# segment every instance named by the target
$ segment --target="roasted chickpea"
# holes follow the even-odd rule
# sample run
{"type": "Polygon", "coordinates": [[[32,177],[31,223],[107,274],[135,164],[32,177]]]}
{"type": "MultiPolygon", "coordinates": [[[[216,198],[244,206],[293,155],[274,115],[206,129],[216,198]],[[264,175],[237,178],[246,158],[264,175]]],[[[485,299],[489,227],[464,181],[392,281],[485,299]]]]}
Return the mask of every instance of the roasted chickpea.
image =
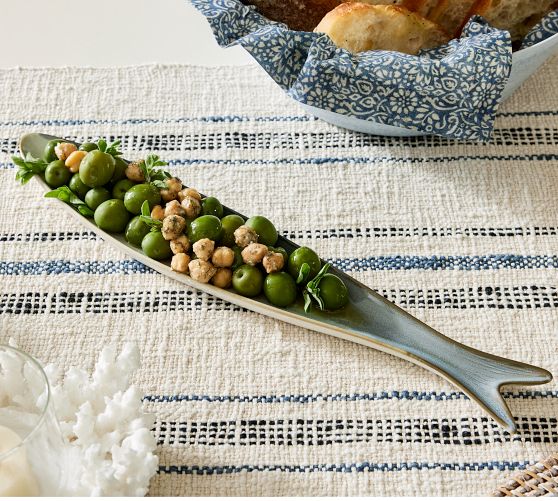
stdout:
{"type": "Polygon", "coordinates": [[[186,196],[181,202],[181,205],[185,213],[187,218],[192,219],[196,218],[200,214],[201,210],[201,204],[199,200],[190,196],[186,196]]]}
{"type": "Polygon", "coordinates": [[[203,260],[199,259],[195,259],[190,261],[188,267],[191,277],[195,280],[204,283],[208,283],[215,274],[217,270],[210,262],[203,260]]]}
{"type": "Polygon", "coordinates": [[[192,249],[196,256],[200,259],[206,261],[210,260],[214,250],[215,245],[214,241],[207,238],[202,238],[194,243],[192,249]]]}
{"type": "Polygon", "coordinates": [[[221,267],[225,268],[227,267],[231,267],[234,261],[235,257],[234,251],[230,248],[226,247],[217,247],[213,253],[212,258],[212,263],[217,267],[221,267]]]}
{"type": "Polygon", "coordinates": [[[58,159],[64,161],[74,152],[77,151],[77,147],[71,143],[63,142],[55,145],[54,151],[58,159]]]}
{"type": "Polygon", "coordinates": [[[167,189],[161,189],[160,192],[162,198],[165,202],[169,202],[176,199],[178,197],[178,193],[182,188],[182,182],[177,178],[173,177],[166,180],[167,189]]]}
{"type": "Polygon", "coordinates": [[[155,205],[151,211],[151,218],[162,221],[163,220],[165,216],[165,212],[163,208],[159,205],[155,205]]]}
{"type": "Polygon", "coordinates": [[[170,241],[170,247],[173,254],[186,253],[190,250],[190,241],[186,235],[180,235],[179,237],[170,241]]]}
{"type": "Polygon", "coordinates": [[[258,239],[257,233],[252,229],[244,225],[238,227],[234,232],[234,236],[236,244],[240,247],[243,248],[247,246],[252,243],[257,243],[258,239]]]}
{"type": "Polygon", "coordinates": [[[173,215],[178,215],[182,217],[186,217],[186,213],[182,206],[181,205],[177,200],[172,200],[166,204],[165,207],[164,211],[165,217],[173,215]]]}
{"type": "Polygon", "coordinates": [[[262,244],[255,243],[251,243],[246,247],[242,250],[241,254],[244,262],[253,266],[261,262],[268,252],[268,247],[262,244]]]}
{"type": "Polygon", "coordinates": [[[284,267],[284,259],[283,254],[269,251],[264,257],[262,263],[264,268],[268,274],[279,271],[284,267]]]}
{"type": "Polygon", "coordinates": [[[145,178],[142,170],[138,162],[132,162],[127,165],[125,170],[125,174],[128,179],[135,182],[141,183],[145,182],[145,178]]]}
{"type": "Polygon", "coordinates": [[[192,188],[185,188],[178,192],[178,198],[181,203],[183,199],[187,197],[191,197],[196,199],[200,202],[202,197],[201,197],[200,193],[196,190],[192,188]]]}
{"type": "Polygon", "coordinates": [[[230,288],[232,283],[232,270],[229,268],[218,268],[215,273],[211,280],[212,284],[223,289],[230,288]]]}
{"type": "Polygon", "coordinates": [[[186,227],[186,221],[183,217],[175,215],[164,217],[163,223],[162,230],[163,237],[167,240],[172,240],[178,238],[183,232],[186,227]]]}
{"type": "Polygon", "coordinates": [[[182,273],[188,273],[188,266],[191,260],[187,254],[183,253],[177,253],[172,257],[171,264],[171,268],[175,271],[182,273]]]}

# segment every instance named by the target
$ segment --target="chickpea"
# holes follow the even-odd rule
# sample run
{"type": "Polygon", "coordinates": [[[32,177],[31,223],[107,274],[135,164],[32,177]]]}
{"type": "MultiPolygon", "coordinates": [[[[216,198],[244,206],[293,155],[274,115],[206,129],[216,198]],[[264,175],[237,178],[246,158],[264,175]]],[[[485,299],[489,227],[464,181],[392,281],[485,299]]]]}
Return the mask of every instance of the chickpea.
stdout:
{"type": "Polygon", "coordinates": [[[193,219],[197,217],[201,211],[201,204],[199,200],[190,196],[186,196],[181,202],[182,207],[184,210],[186,215],[189,219],[193,219]]]}
{"type": "Polygon", "coordinates": [[[227,247],[218,247],[214,252],[212,256],[212,262],[216,267],[223,268],[231,267],[235,259],[235,255],[233,250],[227,247]]]}
{"type": "Polygon", "coordinates": [[[165,217],[167,217],[173,215],[178,215],[182,217],[186,217],[186,212],[177,200],[172,200],[165,205],[164,213],[165,217]]]}
{"type": "Polygon", "coordinates": [[[182,273],[187,273],[189,264],[191,260],[187,254],[183,253],[176,253],[172,258],[171,262],[171,266],[172,270],[182,273]]]}
{"type": "Polygon", "coordinates": [[[163,220],[165,216],[165,212],[163,208],[159,205],[155,205],[151,211],[151,218],[158,220],[163,220]]]}
{"type": "Polygon", "coordinates": [[[195,280],[204,283],[208,283],[215,274],[217,270],[212,264],[207,261],[199,259],[195,259],[190,261],[188,267],[191,277],[195,280]]]}
{"type": "Polygon", "coordinates": [[[162,228],[162,233],[163,237],[167,240],[172,240],[178,238],[182,233],[186,227],[186,220],[180,216],[173,215],[164,218],[162,228]]]}
{"type": "Polygon", "coordinates": [[[140,162],[132,162],[128,164],[125,170],[125,174],[128,179],[135,182],[141,183],[145,181],[145,178],[142,170],[140,166],[140,162]]]}
{"type": "Polygon", "coordinates": [[[239,227],[234,231],[234,236],[236,244],[240,247],[243,248],[247,246],[252,243],[256,243],[258,239],[257,233],[252,229],[247,226],[243,225],[239,227]]]}
{"type": "Polygon", "coordinates": [[[77,147],[71,143],[63,142],[55,145],[54,151],[59,160],[65,161],[73,152],[77,151],[77,147]]]}
{"type": "Polygon", "coordinates": [[[242,250],[241,254],[244,262],[253,266],[261,262],[268,252],[268,248],[264,244],[252,243],[246,247],[242,250]]]}
{"type": "Polygon", "coordinates": [[[284,256],[280,253],[273,252],[269,251],[264,257],[262,263],[264,268],[268,274],[273,272],[280,271],[284,266],[284,256]]]}
{"type": "Polygon", "coordinates": [[[166,180],[167,188],[165,189],[161,189],[160,192],[162,198],[165,202],[169,202],[176,199],[178,197],[178,193],[182,188],[182,182],[177,178],[173,177],[166,180]]]}
{"type": "Polygon", "coordinates": [[[190,197],[194,198],[201,202],[201,197],[200,193],[196,190],[192,188],[185,188],[178,192],[178,198],[181,203],[185,197],[190,197]]]}
{"type": "Polygon", "coordinates": [[[200,260],[209,261],[213,253],[215,245],[214,241],[207,238],[203,238],[194,243],[192,249],[195,254],[200,260]]]}
{"type": "Polygon", "coordinates": [[[190,241],[186,235],[180,235],[179,237],[170,241],[170,247],[173,254],[186,253],[190,250],[190,241]]]}
{"type": "Polygon", "coordinates": [[[87,151],[74,151],[66,158],[65,162],[65,166],[73,173],[78,173],[80,165],[83,159],[87,155],[87,151]]]}
{"type": "Polygon", "coordinates": [[[232,270],[229,268],[218,268],[215,273],[211,281],[212,284],[218,287],[225,289],[230,287],[232,283],[232,270]]]}

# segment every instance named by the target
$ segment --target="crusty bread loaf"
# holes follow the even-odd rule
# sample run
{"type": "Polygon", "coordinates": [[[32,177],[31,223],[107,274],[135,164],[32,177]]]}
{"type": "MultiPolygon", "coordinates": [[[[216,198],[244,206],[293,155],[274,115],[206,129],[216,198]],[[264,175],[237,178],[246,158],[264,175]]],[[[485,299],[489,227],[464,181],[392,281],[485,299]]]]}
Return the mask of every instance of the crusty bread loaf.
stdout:
{"type": "Polygon", "coordinates": [[[498,28],[510,31],[513,40],[519,40],[525,37],[531,28],[536,24],[548,13],[558,7],[558,0],[488,0],[474,10],[483,17],[492,25],[498,28]]]}
{"type": "MultiPolygon", "coordinates": [[[[417,13],[442,27],[451,37],[458,37],[462,28],[473,14],[478,14],[484,17],[493,25],[501,29],[509,30],[513,40],[518,40],[524,37],[533,25],[554,8],[558,8],[558,0],[358,0],[359,2],[374,5],[385,5],[400,6],[417,13]]],[[[286,23],[292,29],[304,31],[312,31],[327,13],[341,4],[351,0],[242,0],[246,3],[254,5],[264,15],[270,19],[286,23]]]]}
{"type": "Polygon", "coordinates": [[[415,54],[422,49],[430,48],[443,44],[449,40],[447,34],[437,25],[417,14],[405,8],[391,5],[374,5],[360,2],[342,3],[327,14],[314,31],[327,33],[336,45],[355,53],[371,50],[391,50],[411,54],[415,54]]]}

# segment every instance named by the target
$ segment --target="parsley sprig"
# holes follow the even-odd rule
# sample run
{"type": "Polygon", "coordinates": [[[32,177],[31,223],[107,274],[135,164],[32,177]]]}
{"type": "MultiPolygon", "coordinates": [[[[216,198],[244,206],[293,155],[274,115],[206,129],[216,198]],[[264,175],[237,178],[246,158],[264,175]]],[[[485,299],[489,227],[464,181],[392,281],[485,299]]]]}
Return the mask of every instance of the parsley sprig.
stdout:
{"type": "Polygon", "coordinates": [[[97,142],[98,147],[101,152],[107,153],[114,157],[117,157],[123,154],[118,148],[121,144],[121,140],[117,140],[109,144],[105,139],[100,138],[97,142]]]}
{"type": "MultiPolygon", "coordinates": [[[[319,286],[321,280],[327,272],[330,267],[330,263],[326,263],[321,269],[318,273],[315,278],[308,283],[303,291],[304,305],[304,309],[306,313],[311,305],[313,300],[315,301],[320,310],[324,310],[324,305],[323,300],[320,295],[321,293],[319,286]]],[[[302,273],[302,266],[301,271],[302,273]]]]}
{"type": "Polygon", "coordinates": [[[78,197],[71,191],[69,187],[65,185],[45,193],[44,197],[49,198],[56,198],[72,206],[82,215],[87,217],[91,217],[94,215],[94,211],[90,208],[78,197]]]}
{"type": "Polygon", "coordinates": [[[48,163],[40,159],[36,159],[28,152],[25,157],[12,156],[12,161],[18,168],[16,175],[16,180],[20,182],[23,185],[27,183],[35,174],[42,174],[46,169],[48,163]]]}
{"type": "Polygon", "coordinates": [[[155,219],[150,216],[149,202],[146,199],[141,206],[141,211],[140,220],[151,228],[151,231],[156,231],[162,228],[162,221],[155,219]]]}
{"type": "Polygon", "coordinates": [[[165,180],[171,177],[170,173],[157,167],[165,166],[169,164],[161,159],[158,155],[150,154],[147,158],[139,163],[139,166],[144,176],[146,183],[150,183],[160,189],[165,189],[167,187],[165,180]]]}

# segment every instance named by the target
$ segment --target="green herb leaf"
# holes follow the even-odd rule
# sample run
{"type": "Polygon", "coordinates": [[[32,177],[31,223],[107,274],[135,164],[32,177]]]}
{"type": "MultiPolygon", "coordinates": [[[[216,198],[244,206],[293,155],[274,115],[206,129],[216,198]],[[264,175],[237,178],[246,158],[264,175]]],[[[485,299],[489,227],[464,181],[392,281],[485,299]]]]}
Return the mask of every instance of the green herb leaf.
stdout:
{"type": "Polygon", "coordinates": [[[122,153],[118,148],[121,144],[121,140],[115,141],[109,145],[105,139],[101,138],[96,142],[100,151],[109,154],[114,157],[119,157],[122,153]]]}
{"type": "Polygon", "coordinates": [[[312,280],[307,284],[303,294],[305,298],[305,311],[307,311],[306,300],[308,298],[315,301],[320,309],[323,310],[324,308],[324,304],[320,294],[321,292],[319,286],[320,281],[327,272],[330,267],[330,263],[326,263],[321,269],[313,280],[312,280]]]}
{"type": "Polygon", "coordinates": [[[140,220],[146,224],[151,227],[151,231],[156,231],[162,227],[162,221],[160,221],[151,217],[150,214],[149,204],[146,199],[141,206],[141,211],[140,220]]]}
{"type": "Polygon", "coordinates": [[[78,197],[72,192],[68,186],[62,186],[46,193],[45,193],[44,197],[49,198],[55,198],[60,200],[72,206],[82,215],[87,217],[91,217],[94,215],[94,211],[90,208],[78,197]]]}
{"type": "MultiPolygon", "coordinates": [[[[139,163],[139,165],[143,173],[146,183],[154,181],[164,181],[172,176],[169,173],[161,169],[157,169],[157,167],[168,165],[165,161],[161,160],[158,155],[150,154],[147,158],[139,163]]],[[[166,184],[165,186],[162,188],[166,188],[166,184]]]]}
{"type": "Polygon", "coordinates": [[[304,305],[304,311],[307,312],[308,312],[312,302],[310,295],[308,294],[306,290],[303,291],[304,305]]]}
{"type": "Polygon", "coordinates": [[[159,189],[166,189],[167,187],[167,186],[166,182],[158,180],[152,180],[151,183],[154,186],[159,189]]]}
{"type": "Polygon", "coordinates": [[[142,204],[141,209],[141,215],[146,216],[150,216],[149,203],[146,199],[142,204]]]}
{"type": "Polygon", "coordinates": [[[308,263],[303,263],[299,271],[299,274],[296,281],[296,284],[299,284],[306,280],[307,277],[310,271],[310,267],[308,263]]]}
{"type": "Polygon", "coordinates": [[[15,165],[19,167],[16,173],[16,180],[25,185],[35,174],[43,174],[48,164],[42,160],[34,158],[29,152],[25,158],[16,156],[12,156],[12,160],[15,165]]]}

